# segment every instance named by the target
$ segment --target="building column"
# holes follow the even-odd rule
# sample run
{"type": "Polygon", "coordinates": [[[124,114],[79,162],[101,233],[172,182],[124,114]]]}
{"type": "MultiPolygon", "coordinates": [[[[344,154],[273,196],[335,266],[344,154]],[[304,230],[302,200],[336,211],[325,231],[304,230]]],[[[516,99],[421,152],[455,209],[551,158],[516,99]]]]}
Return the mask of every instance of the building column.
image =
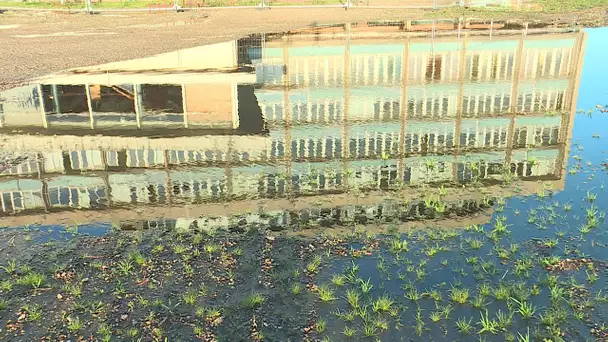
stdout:
{"type": "Polygon", "coordinates": [[[51,91],[52,93],[55,110],[56,113],[61,113],[60,103],[59,98],[59,93],[58,88],[56,84],[52,84],[51,87],[51,91]]]}
{"type": "Polygon", "coordinates": [[[37,153],[37,160],[38,178],[41,179],[43,178],[41,177],[45,174],[45,170],[44,157],[42,153],[37,153]]]}
{"type": "Polygon", "coordinates": [[[467,63],[466,59],[467,55],[468,35],[466,32],[461,42],[461,49],[459,58],[458,93],[456,109],[456,119],[454,133],[454,149],[455,155],[459,153],[460,145],[460,139],[461,129],[463,110],[464,86],[466,78],[465,76],[467,63]]]}
{"type": "Polygon", "coordinates": [[[286,170],[285,174],[286,180],[286,193],[287,197],[291,197],[292,193],[292,162],[291,145],[292,141],[291,132],[292,121],[291,114],[291,107],[289,94],[290,82],[289,53],[288,41],[284,41],[283,52],[284,75],[283,84],[283,101],[284,123],[284,128],[285,132],[284,139],[284,153],[285,151],[284,161],[286,170]]]}
{"type": "Polygon", "coordinates": [[[516,115],[513,111],[510,115],[510,123],[508,128],[507,139],[507,146],[505,155],[505,159],[503,169],[505,169],[510,171],[510,166],[512,158],[512,154],[514,149],[514,131],[516,119],[516,115]]]}
{"type": "Polygon", "coordinates": [[[43,94],[41,84],[38,83],[37,85],[37,89],[40,105],[41,112],[42,118],[42,123],[44,128],[48,128],[48,124],[47,120],[45,107],[44,102],[43,94]]]}
{"type": "Polygon", "coordinates": [[[183,84],[181,85],[182,97],[183,117],[184,123],[184,127],[187,128],[189,127],[188,114],[187,108],[186,93],[186,88],[185,84],[183,84]]]}
{"type": "Polygon", "coordinates": [[[85,89],[85,93],[87,102],[88,111],[89,113],[90,129],[94,129],[95,125],[92,103],[92,99],[90,91],[90,87],[89,83],[84,85],[85,89]]]}
{"type": "Polygon", "coordinates": [[[232,156],[234,148],[234,141],[231,135],[228,145],[228,149],[226,155],[226,162],[224,170],[225,172],[226,186],[227,198],[231,198],[233,194],[233,179],[232,160],[232,156]]]}
{"type": "MultiPolygon", "coordinates": [[[[349,23],[345,25],[346,35],[344,55],[343,75],[344,85],[344,106],[341,131],[342,151],[340,151],[341,157],[341,168],[344,175],[349,168],[350,148],[349,120],[351,91],[351,57],[350,50],[351,28],[351,24],[349,23]]],[[[348,187],[349,185],[349,180],[344,177],[344,185],[348,187]]]]}
{"type": "Polygon", "coordinates": [[[164,158],[165,180],[165,191],[166,199],[168,204],[172,204],[173,191],[173,187],[170,175],[169,163],[170,159],[169,153],[168,149],[163,151],[164,158]]]}
{"type": "Polygon", "coordinates": [[[523,60],[524,44],[524,38],[527,34],[527,29],[528,23],[526,23],[525,28],[522,32],[522,34],[519,38],[518,48],[516,54],[514,69],[512,80],[512,86],[510,96],[510,107],[509,109],[510,113],[516,113],[517,109],[518,100],[519,94],[519,90],[521,74],[523,60]]]}
{"type": "Polygon", "coordinates": [[[49,194],[48,184],[46,180],[42,180],[41,183],[41,194],[45,209],[46,213],[47,212],[51,210],[51,204],[49,194]]]}
{"type": "Polygon", "coordinates": [[[397,169],[399,177],[399,181],[403,181],[405,165],[406,149],[407,116],[408,102],[408,89],[409,67],[409,61],[410,39],[408,38],[404,46],[404,51],[403,49],[401,68],[402,68],[401,83],[400,106],[400,134],[399,157],[397,169]]]}
{"type": "Polygon", "coordinates": [[[569,97],[568,101],[570,105],[569,111],[564,111],[561,120],[558,142],[561,146],[559,150],[555,166],[554,173],[558,178],[565,180],[563,173],[567,165],[566,161],[571,147],[572,131],[572,125],[574,121],[577,109],[578,95],[583,64],[584,57],[584,53],[586,45],[587,34],[581,30],[577,39],[573,53],[576,53],[576,66],[570,69],[575,72],[569,79],[569,89],[567,93],[569,97]],[[571,83],[570,79],[574,81],[571,83]]]}
{"type": "Polygon", "coordinates": [[[137,128],[140,129],[141,127],[141,117],[143,109],[142,102],[141,104],[142,98],[142,92],[141,85],[135,84],[133,84],[134,92],[134,107],[136,116],[137,128]]]}
{"type": "Polygon", "coordinates": [[[113,206],[112,193],[112,189],[111,185],[109,181],[109,175],[106,171],[106,173],[102,174],[102,180],[103,180],[106,193],[106,195],[108,202],[108,208],[114,207],[113,206]]]}

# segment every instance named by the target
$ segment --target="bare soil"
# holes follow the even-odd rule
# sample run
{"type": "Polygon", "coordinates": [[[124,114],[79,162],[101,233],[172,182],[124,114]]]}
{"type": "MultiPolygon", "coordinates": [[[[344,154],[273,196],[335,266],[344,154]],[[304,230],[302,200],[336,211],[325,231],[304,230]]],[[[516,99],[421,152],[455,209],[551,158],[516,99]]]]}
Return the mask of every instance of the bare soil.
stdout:
{"type": "Polygon", "coordinates": [[[217,9],[194,12],[174,13],[108,13],[91,15],[82,13],[73,14],[54,12],[0,12],[0,89],[10,88],[26,82],[32,78],[69,68],[88,66],[115,61],[142,57],[170,51],[239,38],[255,32],[283,31],[317,23],[334,23],[373,20],[401,20],[424,17],[449,18],[462,17],[484,17],[580,23],[593,26],[604,25],[606,21],[606,9],[557,14],[526,12],[492,12],[476,10],[452,9],[436,12],[428,10],[362,9],[316,8],[306,9],[275,8],[266,10],[246,9],[217,9]]]}

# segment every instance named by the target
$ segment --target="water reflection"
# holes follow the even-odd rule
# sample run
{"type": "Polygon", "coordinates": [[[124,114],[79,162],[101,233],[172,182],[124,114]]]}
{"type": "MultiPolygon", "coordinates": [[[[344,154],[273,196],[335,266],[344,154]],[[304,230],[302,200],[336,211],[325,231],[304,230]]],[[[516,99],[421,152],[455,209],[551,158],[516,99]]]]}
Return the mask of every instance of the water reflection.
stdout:
{"type": "Polygon", "coordinates": [[[267,34],[130,61],[112,63],[42,78],[38,83],[0,93],[0,132],[11,134],[1,142],[5,161],[0,167],[1,215],[50,212],[70,210],[122,208],[158,204],[164,207],[241,200],[234,208],[251,208],[248,200],[344,193],[354,189],[398,188],[404,185],[453,184],[475,180],[490,184],[503,181],[505,177],[517,177],[526,181],[549,180],[562,187],[562,174],[569,142],[585,39],[584,32],[567,28],[541,27],[494,22],[411,21],[357,23],[316,27],[280,34],[267,34]]]}

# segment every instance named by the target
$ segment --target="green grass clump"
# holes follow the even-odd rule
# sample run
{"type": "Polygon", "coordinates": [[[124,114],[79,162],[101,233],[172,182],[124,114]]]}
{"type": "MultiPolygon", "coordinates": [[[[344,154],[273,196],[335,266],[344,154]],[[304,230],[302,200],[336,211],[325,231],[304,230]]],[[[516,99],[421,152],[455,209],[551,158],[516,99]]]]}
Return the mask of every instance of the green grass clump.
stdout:
{"type": "Polygon", "coordinates": [[[262,294],[255,292],[253,293],[252,293],[243,300],[243,306],[246,308],[250,309],[255,308],[263,304],[264,300],[265,300],[262,294]]]}
{"type": "Polygon", "coordinates": [[[358,292],[356,290],[352,289],[348,289],[346,292],[346,297],[347,301],[352,308],[355,309],[359,308],[360,296],[358,292]]]}
{"type": "Polygon", "coordinates": [[[376,312],[386,312],[390,310],[394,302],[392,301],[390,297],[383,295],[375,301],[373,302],[372,307],[373,311],[376,312]]]}
{"type": "Polygon", "coordinates": [[[318,289],[318,293],[319,299],[323,302],[330,302],[335,300],[336,298],[333,293],[333,290],[327,286],[319,286],[318,289]]]}
{"type": "Polygon", "coordinates": [[[464,304],[467,302],[469,295],[469,290],[467,289],[463,289],[455,288],[455,287],[451,289],[450,294],[450,299],[455,302],[460,304],[464,304]]]}
{"type": "Polygon", "coordinates": [[[321,257],[317,255],[315,255],[310,263],[307,264],[306,269],[309,273],[316,274],[321,264],[321,257]]]}
{"type": "Polygon", "coordinates": [[[346,278],[344,275],[334,275],[332,278],[332,282],[335,286],[340,287],[341,287],[345,284],[346,278]]]}
{"type": "Polygon", "coordinates": [[[46,276],[45,275],[33,272],[25,275],[17,280],[17,284],[34,288],[36,289],[42,286],[46,280],[46,276]]]}
{"type": "Polygon", "coordinates": [[[470,334],[473,330],[472,322],[472,318],[467,321],[465,318],[459,318],[456,322],[456,326],[459,332],[463,334],[470,334]]]}

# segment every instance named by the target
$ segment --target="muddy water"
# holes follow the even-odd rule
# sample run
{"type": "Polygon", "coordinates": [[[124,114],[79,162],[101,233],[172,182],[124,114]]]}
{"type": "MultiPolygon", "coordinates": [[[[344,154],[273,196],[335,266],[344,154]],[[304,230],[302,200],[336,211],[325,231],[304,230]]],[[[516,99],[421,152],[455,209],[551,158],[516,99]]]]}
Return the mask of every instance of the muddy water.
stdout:
{"type": "MultiPolygon", "coordinates": [[[[376,324],[372,335],[395,341],[402,337],[401,323],[406,322],[408,335],[423,335],[426,340],[477,340],[477,335],[465,337],[455,329],[456,317],[470,317],[479,332],[479,308],[448,303],[454,288],[471,288],[471,299],[479,284],[504,285],[517,300],[517,287],[534,288],[547,273],[540,259],[552,256],[597,259],[595,268],[562,276],[584,284],[590,273],[600,276],[587,287],[594,296],[606,285],[604,220],[606,168],[606,118],[596,108],[606,102],[603,42],[608,31],[535,24],[446,20],[442,21],[373,22],[313,27],[286,33],[272,33],[135,60],[106,64],[50,75],[27,86],[0,93],[0,227],[44,231],[39,241],[82,233],[100,236],[113,229],[228,230],[238,231],[265,228],[275,231],[357,226],[374,233],[398,232],[409,227],[470,228],[453,235],[435,230],[408,232],[407,239],[420,242],[402,259],[391,252],[388,243],[370,257],[333,259],[315,283],[331,283],[331,273],[343,272],[357,261],[361,278],[374,284],[370,300],[385,294],[402,298],[413,291],[442,290],[444,302],[406,302],[401,317],[386,316],[391,328],[376,324]],[[453,316],[436,322],[428,316],[442,306],[452,305],[453,316]],[[502,240],[489,233],[504,222],[510,235],[502,240]],[[593,214],[600,220],[590,232],[580,232],[593,214]],[[517,260],[540,260],[526,269],[517,260]],[[468,246],[478,239],[484,243],[473,251],[468,246]],[[557,235],[558,247],[546,247],[557,235]]],[[[529,301],[540,309],[533,322],[514,316],[510,326],[486,337],[494,341],[522,337],[518,333],[569,341],[601,338],[600,322],[605,322],[605,302],[598,301],[585,319],[567,321],[560,332],[545,330],[540,308],[559,310],[549,304],[549,294],[548,289],[529,301]]],[[[345,329],[354,325],[335,317],[335,310],[348,310],[345,301],[317,309],[328,328],[315,337],[346,338],[345,329]]],[[[512,302],[489,298],[484,303],[492,318],[496,312],[516,312],[512,302]]],[[[575,314],[586,309],[572,299],[575,314]]],[[[360,326],[372,325],[361,317],[360,326]]],[[[366,243],[350,245],[356,250],[366,243]]]]}

